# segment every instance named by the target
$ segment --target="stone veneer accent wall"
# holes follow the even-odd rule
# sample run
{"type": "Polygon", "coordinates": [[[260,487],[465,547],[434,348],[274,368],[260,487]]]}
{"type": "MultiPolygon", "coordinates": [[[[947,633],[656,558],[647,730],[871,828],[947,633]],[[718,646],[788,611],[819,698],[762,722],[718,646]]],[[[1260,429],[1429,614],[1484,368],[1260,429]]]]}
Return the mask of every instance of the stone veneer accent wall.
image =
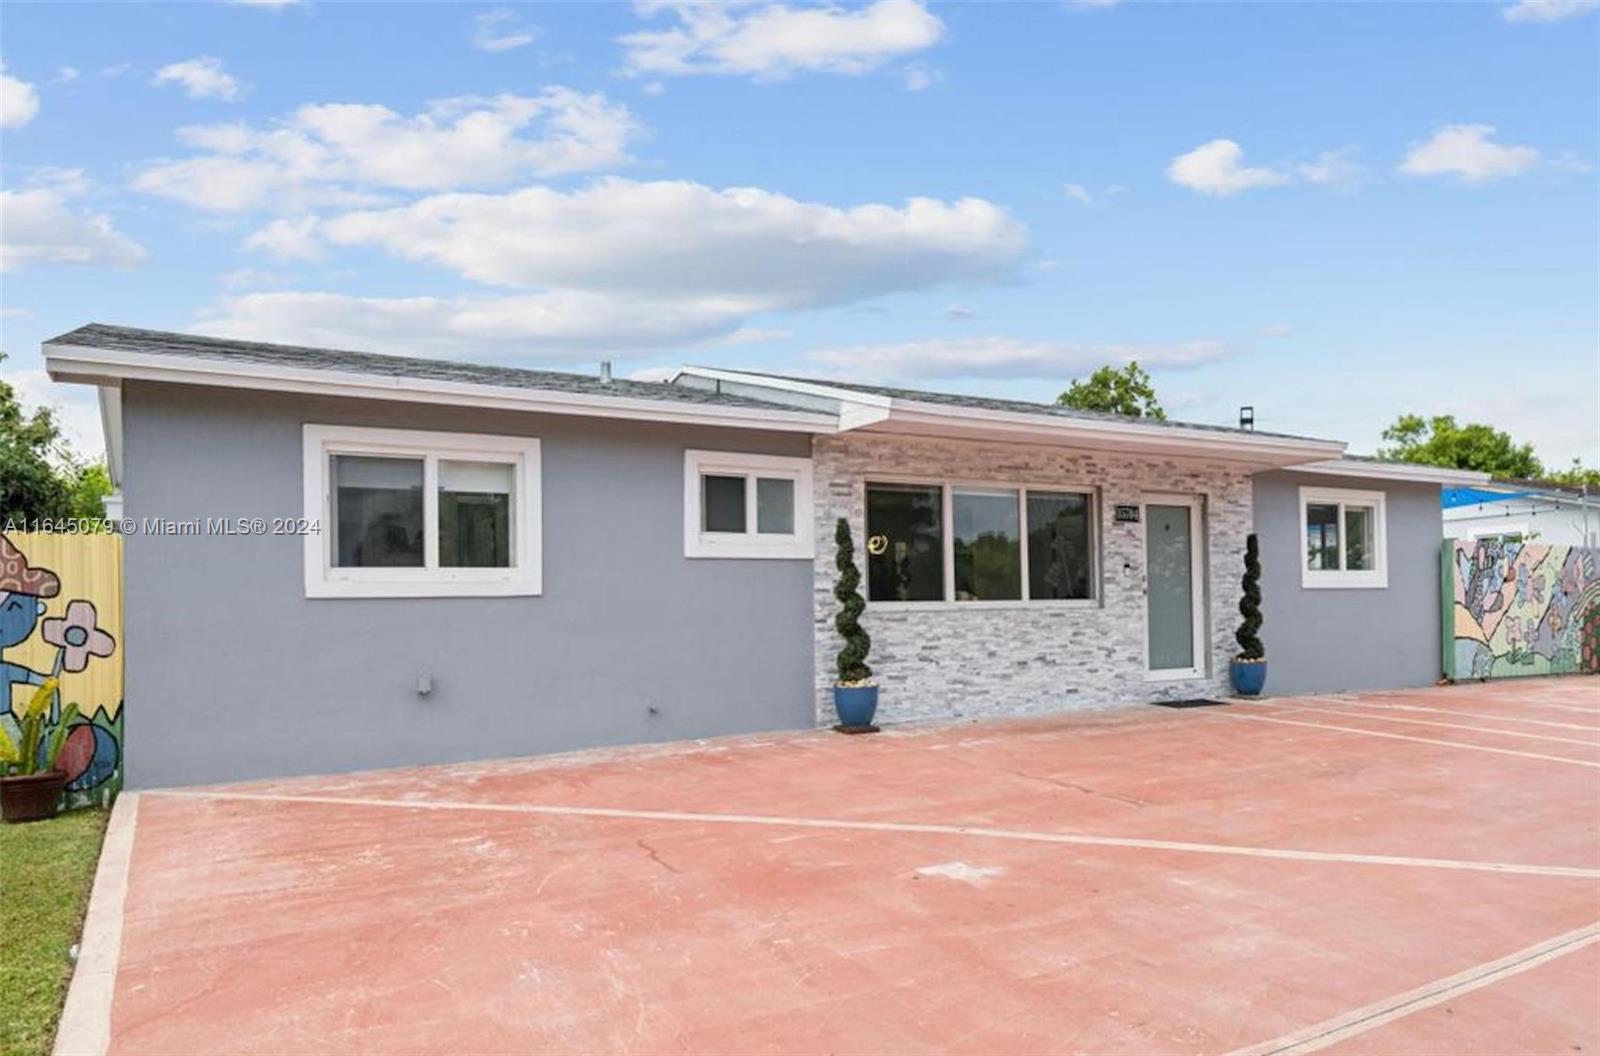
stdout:
{"type": "Polygon", "coordinates": [[[861,622],[874,641],[869,661],[880,686],[879,722],[1043,713],[1226,693],[1245,540],[1252,524],[1252,487],[1245,466],[1222,461],[1124,455],[1035,445],[936,440],[849,433],[813,439],[817,555],[814,582],[818,723],[831,725],[834,658],[840,644],[835,628],[833,530],[839,515],[850,520],[865,581],[865,481],[925,478],[1039,486],[1064,485],[1097,487],[1100,603],[1090,608],[1021,603],[985,607],[933,604],[923,611],[885,611],[869,602],[861,622]],[[1145,681],[1143,524],[1113,524],[1114,505],[1139,503],[1143,494],[1158,492],[1204,495],[1209,658],[1204,680],[1145,681]]]}

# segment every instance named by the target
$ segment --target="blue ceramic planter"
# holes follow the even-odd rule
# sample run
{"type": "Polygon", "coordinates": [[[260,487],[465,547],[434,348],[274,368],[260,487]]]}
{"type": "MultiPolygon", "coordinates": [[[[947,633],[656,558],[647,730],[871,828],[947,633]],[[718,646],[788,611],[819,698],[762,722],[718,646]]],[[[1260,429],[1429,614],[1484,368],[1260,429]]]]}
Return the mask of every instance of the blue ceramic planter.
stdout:
{"type": "Polygon", "coordinates": [[[1258,696],[1263,690],[1267,673],[1267,664],[1265,660],[1250,662],[1243,662],[1236,660],[1231,662],[1230,669],[1232,684],[1237,695],[1244,696],[1258,696]]]}
{"type": "Polygon", "coordinates": [[[876,711],[878,696],[878,687],[874,685],[853,687],[834,686],[835,705],[840,725],[850,727],[862,727],[871,725],[876,711]]]}

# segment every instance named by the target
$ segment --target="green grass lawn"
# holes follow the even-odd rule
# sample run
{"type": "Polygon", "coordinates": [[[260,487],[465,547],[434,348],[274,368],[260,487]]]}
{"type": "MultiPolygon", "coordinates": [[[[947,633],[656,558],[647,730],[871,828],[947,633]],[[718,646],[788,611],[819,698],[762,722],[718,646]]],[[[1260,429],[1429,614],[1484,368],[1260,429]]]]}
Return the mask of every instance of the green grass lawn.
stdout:
{"type": "Polygon", "coordinates": [[[70,976],[69,948],[77,942],[109,813],[102,810],[78,810],[47,821],[19,824],[0,824],[0,954],[0,1056],[42,1056],[49,1053],[70,976]]]}

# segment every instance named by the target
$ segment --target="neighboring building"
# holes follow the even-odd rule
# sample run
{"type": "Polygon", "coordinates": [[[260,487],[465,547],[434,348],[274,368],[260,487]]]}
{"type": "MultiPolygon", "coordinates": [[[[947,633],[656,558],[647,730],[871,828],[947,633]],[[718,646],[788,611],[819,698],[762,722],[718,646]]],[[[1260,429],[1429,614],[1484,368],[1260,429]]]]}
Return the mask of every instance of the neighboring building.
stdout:
{"type": "Polygon", "coordinates": [[[1558,486],[1543,482],[1497,479],[1483,485],[1446,488],[1443,494],[1443,530],[1445,538],[1470,539],[1495,539],[1504,542],[1534,542],[1553,545],[1600,547],[1600,489],[1558,486]]]}
{"type": "Polygon", "coordinates": [[[1439,484],[1481,485],[1484,475],[1344,458],[1340,442],[1079,412],[1055,406],[686,367],[670,385],[205,338],[91,325],[44,345],[51,377],[100,386],[112,474],[136,529],[126,538],[126,695],[133,708],[126,777],[132,787],[457,760],[830,723],[835,522],[844,516],[854,531],[885,721],[1029,713],[1226,693],[1246,535],[1260,533],[1272,692],[1429,684],[1440,674],[1439,484]]]}

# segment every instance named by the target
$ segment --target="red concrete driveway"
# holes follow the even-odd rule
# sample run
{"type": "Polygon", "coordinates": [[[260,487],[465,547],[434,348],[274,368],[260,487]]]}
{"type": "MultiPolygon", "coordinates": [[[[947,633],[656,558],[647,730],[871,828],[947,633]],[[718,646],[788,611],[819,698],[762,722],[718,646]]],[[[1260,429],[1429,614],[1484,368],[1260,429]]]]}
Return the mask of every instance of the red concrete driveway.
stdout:
{"type": "Polygon", "coordinates": [[[1600,1051],[1600,678],[1567,678],[1384,694],[1287,699],[1181,711],[1156,708],[844,737],[824,732],[126,796],[117,811],[61,1045],[117,1053],[943,1052],[1570,1053],[1600,1051]]]}

